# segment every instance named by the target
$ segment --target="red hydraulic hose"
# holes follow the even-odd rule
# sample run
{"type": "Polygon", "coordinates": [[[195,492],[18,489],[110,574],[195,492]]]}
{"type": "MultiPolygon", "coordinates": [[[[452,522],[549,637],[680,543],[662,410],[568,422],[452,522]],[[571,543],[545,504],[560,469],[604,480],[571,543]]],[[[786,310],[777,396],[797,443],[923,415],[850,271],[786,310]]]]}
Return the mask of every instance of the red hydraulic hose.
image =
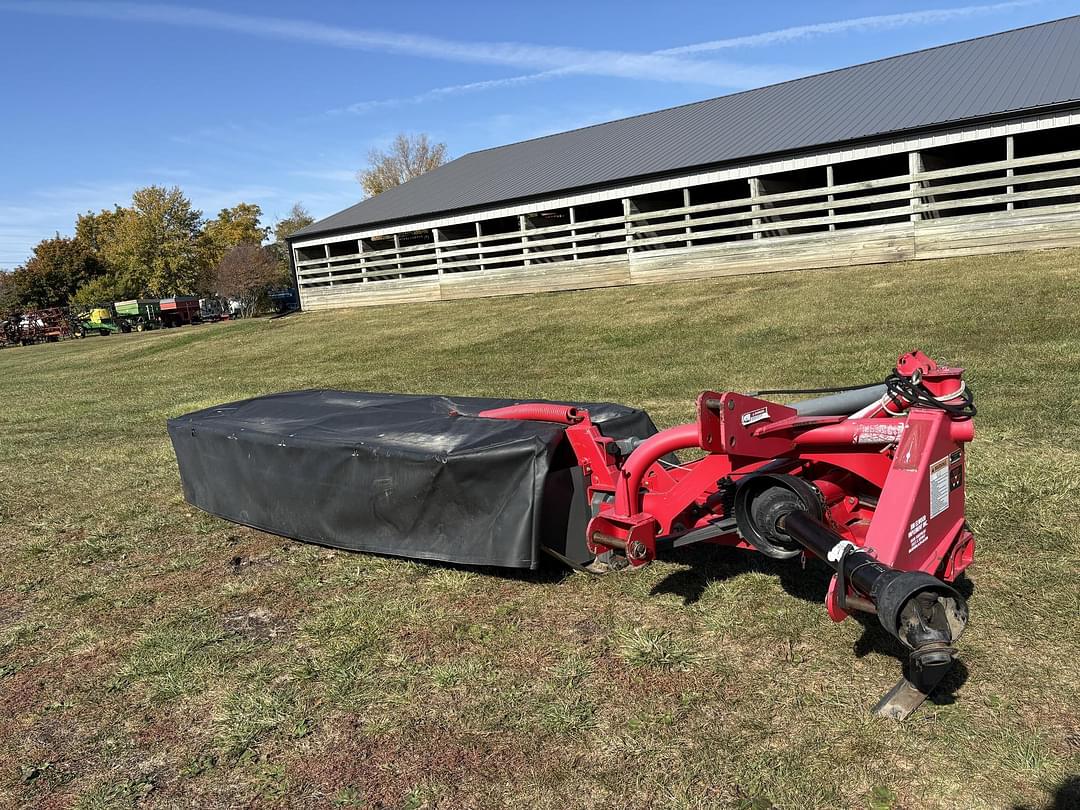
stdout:
{"type": "Polygon", "coordinates": [[[478,412],[479,417],[499,419],[537,421],[551,422],[570,425],[581,421],[585,417],[573,406],[544,403],[525,403],[478,412]]]}

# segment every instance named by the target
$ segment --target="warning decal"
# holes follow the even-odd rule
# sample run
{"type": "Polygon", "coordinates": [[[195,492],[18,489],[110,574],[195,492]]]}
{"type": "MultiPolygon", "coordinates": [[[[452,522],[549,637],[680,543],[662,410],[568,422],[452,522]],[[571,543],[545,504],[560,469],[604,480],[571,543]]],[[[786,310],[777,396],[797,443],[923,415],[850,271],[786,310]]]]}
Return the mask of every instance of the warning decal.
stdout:
{"type": "Polygon", "coordinates": [[[922,515],[910,524],[908,532],[909,549],[909,553],[925,543],[928,537],[927,531],[928,525],[928,521],[926,515],[922,515]]]}
{"type": "Polygon", "coordinates": [[[931,464],[930,469],[930,516],[931,520],[949,508],[950,493],[949,458],[947,456],[931,464]]]}

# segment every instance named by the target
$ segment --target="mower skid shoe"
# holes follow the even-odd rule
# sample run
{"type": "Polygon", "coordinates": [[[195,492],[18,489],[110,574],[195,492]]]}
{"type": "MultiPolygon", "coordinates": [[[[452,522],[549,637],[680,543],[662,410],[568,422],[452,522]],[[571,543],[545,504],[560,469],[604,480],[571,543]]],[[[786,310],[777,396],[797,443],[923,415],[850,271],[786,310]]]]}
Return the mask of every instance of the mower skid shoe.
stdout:
{"type": "Polygon", "coordinates": [[[886,693],[875,707],[873,713],[881,717],[899,722],[904,721],[922,705],[936,686],[941,682],[950,670],[952,666],[943,668],[937,675],[935,679],[927,681],[924,676],[921,688],[912,683],[907,676],[901,677],[895,685],[886,693]]]}
{"type": "Polygon", "coordinates": [[[884,718],[899,722],[904,720],[920,707],[930,695],[919,690],[905,678],[901,678],[882,698],[874,709],[874,714],[884,718]]]}

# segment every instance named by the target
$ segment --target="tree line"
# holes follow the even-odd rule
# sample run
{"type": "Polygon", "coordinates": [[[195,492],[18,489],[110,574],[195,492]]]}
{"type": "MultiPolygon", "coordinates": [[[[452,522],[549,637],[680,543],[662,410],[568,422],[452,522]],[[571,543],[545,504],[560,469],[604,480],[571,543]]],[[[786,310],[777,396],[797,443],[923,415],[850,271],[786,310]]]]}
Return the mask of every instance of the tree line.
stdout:
{"type": "Polygon", "coordinates": [[[28,260],[10,272],[0,271],[0,313],[59,306],[82,310],[117,300],[215,294],[241,300],[246,306],[269,288],[292,285],[285,238],[314,221],[301,204],[295,204],[289,214],[271,228],[261,225],[262,212],[258,204],[242,203],[221,210],[217,216],[206,220],[179,188],[152,185],[135,191],[129,205],[77,215],[73,237],[57,235],[38,242],[28,260]]]}
{"type": "MultiPolygon", "coordinates": [[[[261,225],[262,212],[258,204],[242,203],[221,210],[216,217],[206,220],[179,188],[153,185],[134,191],[130,205],[77,215],[74,237],[55,235],[36,244],[28,261],[9,272],[0,271],[0,314],[65,305],[80,311],[118,300],[216,294],[239,300],[243,311],[253,311],[261,294],[272,287],[292,285],[286,238],[314,221],[302,204],[296,203],[287,216],[270,228],[261,225]]],[[[416,135],[398,134],[386,151],[371,150],[367,167],[356,175],[367,197],[375,196],[446,163],[446,143],[433,142],[425,132],[416,135]]]]}

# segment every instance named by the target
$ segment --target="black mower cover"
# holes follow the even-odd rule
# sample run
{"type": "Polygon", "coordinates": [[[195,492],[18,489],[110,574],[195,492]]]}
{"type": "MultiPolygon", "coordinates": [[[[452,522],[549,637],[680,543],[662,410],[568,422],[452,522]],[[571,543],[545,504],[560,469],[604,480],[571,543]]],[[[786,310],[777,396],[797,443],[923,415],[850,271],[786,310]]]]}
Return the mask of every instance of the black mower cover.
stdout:
{"type": "MultiPolygon", "coordinates": [[[[201,410],[168,420],[168,429],[178,461],[185,499],[198,508],[229,520],[283,536],[346,549],[467,564],[530,568],[538,566],[542,545],[579,563],[590,558],[583,542],[589,513],[581,475],[560,424],[480,418],[479,411],[516,404],[519,400],[312,390],[269,395],[201,410]]],[[[618,439],[648,437],[657,431],[646,412],[609,403],[562,403],[585,407],[605,435],[618,439]]]]}

